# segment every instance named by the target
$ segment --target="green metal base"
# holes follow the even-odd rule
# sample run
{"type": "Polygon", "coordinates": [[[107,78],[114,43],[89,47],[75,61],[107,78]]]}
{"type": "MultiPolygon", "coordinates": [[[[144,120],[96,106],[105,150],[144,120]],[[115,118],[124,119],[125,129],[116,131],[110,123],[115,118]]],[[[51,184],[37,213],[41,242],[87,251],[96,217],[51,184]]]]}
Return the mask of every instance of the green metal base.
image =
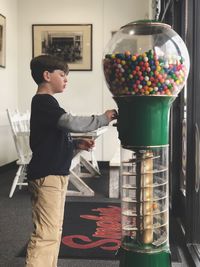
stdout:
{"type": "Polygon", "coordinates": [[[160,146],[168,144],[169,126],[169,116],[170,108],[172,104],[175,99],[175,96],[122,96],[120,97],[114,97],[119,109],[118,124],[119,139],[120,139],[122,146],[137,147],[149,147],[160,146]]]}
{"type": "Polygon", "coordinates": [[[122,248],[120,248],[119,253],[120,263],[120,267],[171,267],[171,256],[169,251],[164,251],[156,253],[138,253],[130,251],[125,250],[122,248]]]}

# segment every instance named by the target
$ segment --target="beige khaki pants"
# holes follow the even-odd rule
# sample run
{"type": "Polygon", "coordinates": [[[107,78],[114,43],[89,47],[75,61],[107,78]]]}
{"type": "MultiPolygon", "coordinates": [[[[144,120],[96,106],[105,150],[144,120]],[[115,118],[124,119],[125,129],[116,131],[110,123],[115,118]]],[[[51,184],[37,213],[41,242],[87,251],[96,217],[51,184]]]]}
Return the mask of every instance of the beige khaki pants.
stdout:
{"type": "Polygon", "coordinates": [[[34,230],[31,236],[28,246],[27,250],[26,263],[25,267],[56,267],[57,265],[58,256],[61,239],[64,212],[65,200],[68,182],[68,176],[55,176],[51,175],[49,176],[32,181],[29,182],[29,189],[31,193],[32,209],[32,215],[34,230]]]}

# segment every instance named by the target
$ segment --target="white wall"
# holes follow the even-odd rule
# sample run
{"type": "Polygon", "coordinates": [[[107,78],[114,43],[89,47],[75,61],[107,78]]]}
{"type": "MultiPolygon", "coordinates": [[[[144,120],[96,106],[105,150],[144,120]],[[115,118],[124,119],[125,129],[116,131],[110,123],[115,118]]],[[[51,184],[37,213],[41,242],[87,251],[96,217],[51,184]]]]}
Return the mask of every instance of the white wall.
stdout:
{"type": "Polygon", "coordinates": [[[0,166],[13,161],[16,157],[16,154],[14,144],[9,127],[7,118],[5,110],[8,108],[12,109],[17,107],[18,97],[18,41],[18,11],[17,0],[0,0],[0,13],[6,17],[6,68],[0,68],[0,166]]]}
{"type": "MultiPolygon", "coordinates": [[[[0,0],[0,13],[4,14],[7,18],[7,65],[6,69],[0,69],[1,88],[0,93],[0,110],[1,114],[0,135],[0,145],[1,149],[0,156],[0,166],[11,161],[16,157],[14,150],[14,144],[8,134],[5,116],[5,110],[7,107],[15,109],[18,106],[20,110],[24,111],[30,108],[31,99],[36,90],[36,86],[31,77],[29,67],[29,63],[32,57],[32,24],[76,24],[89,23],[93,24],[93,71],[71,71],[69,75],[68,89],[65,93],[56,96],[62,106],[76,114],[83,114],[102,113],[105,109],[116,108],[115,104],[110,93],[107,88],[104,81],[101,62],[104,49],[111,37],[111,31],[119,29],[121,26],[134,20],[148,18],[149,16],[149,1],[145,0],[122,0],[38,0],[0,0]],[[6,148],[2,154],[2,149],[3,143],[6,148]],[[17,65],[17,57],[20,59],[17,65]],[[18,24],[17,21],[17,11],[18,13],[18,24]]],[[[98,160],[109,160],[112,156],[119,145],[118,136],[116,129],[110,126],[109,129],[97,142],[97,147],[96,151],[98,160]]]]}

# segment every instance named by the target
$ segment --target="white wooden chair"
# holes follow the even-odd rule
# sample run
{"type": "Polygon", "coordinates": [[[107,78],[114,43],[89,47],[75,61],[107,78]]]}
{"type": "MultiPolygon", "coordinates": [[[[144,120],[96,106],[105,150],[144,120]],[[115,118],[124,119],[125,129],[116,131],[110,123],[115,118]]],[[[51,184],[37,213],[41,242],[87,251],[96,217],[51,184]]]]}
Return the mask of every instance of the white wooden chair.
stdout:
{"type": "Polygon", "coordinates": [[[7,114],[11,129],[18,157],[17,164],[19,166],[13,181],[11,189],[9,195],[10,199],[12,197],[17,186],[21,189],[22,186],[27,185],[26,178],[26,168],[31,158],[32,153],[30,149],[29,143],[30,127],[30,113],[28,112],[22,114],[18,111],[13,112],[11,113],[7,108],[7,114]]]}

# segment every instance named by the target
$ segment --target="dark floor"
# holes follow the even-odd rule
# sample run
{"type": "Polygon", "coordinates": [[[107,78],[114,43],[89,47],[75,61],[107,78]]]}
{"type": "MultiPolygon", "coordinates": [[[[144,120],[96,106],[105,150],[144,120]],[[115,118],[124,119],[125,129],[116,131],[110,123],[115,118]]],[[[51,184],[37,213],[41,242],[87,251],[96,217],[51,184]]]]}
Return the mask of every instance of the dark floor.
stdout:
{"type": "MultiPolygon", "coordinates": [[[[20,251],[27,242],[32,229],[31,216],[31,209],[29,195],[25,186],[21,190],[17,189],[10,200],[8,196],[16,170],[16,166],[8,169],[7,171],[4,167],[4,170],[0,169],[0,267],[24,267],[24,258],[17,257],[20,251]]],[[[83,201],[97,201],[99,200],[107,202],[114,201],[119,202],[119,199],[108,199],[108,192],[109,178],[108,165],[105,170],[105,163],[103,168],[101,168],[102,177],[96,178],[85,178],[90,187],[95,190],[95,197],[89,197],[67,197],[67,201],[80,201],[80,198],[83,201]]],[[[119,267],[119,261],[97,260],[63,259],[59,259],[59,267],[119,267]]],[[[170,229],[170,234],[172,245],[177,249],[177,262],[173,262],[172,267],[192,267],[186,261],[184,251],[181,243],[178,238],[176,239],[178,233],[172,217],[173,225],[170,229]],[[182,262],[178,262],[179,259],[182,262]]],[[[130,266],[134,267],[138,266],[130,266]]]]}

